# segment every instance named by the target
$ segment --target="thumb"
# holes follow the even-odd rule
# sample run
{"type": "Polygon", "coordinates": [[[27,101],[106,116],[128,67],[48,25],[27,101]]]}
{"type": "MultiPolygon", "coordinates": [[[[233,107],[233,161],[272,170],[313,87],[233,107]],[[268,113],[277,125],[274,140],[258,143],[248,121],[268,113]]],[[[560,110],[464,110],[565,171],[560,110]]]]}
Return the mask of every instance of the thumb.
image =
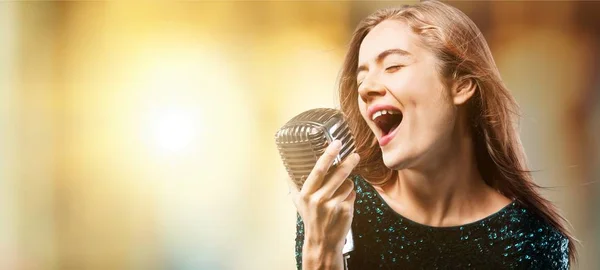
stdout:
{"type": "Polygon", "coordinates": [[[288,177],[286,183],[287,181],[288,187],[288,194],[291,195],[293,201],[296,206],[297,204],[297,199],[299,195],[300,191],[296,184],[291,177],[288,177]]]}

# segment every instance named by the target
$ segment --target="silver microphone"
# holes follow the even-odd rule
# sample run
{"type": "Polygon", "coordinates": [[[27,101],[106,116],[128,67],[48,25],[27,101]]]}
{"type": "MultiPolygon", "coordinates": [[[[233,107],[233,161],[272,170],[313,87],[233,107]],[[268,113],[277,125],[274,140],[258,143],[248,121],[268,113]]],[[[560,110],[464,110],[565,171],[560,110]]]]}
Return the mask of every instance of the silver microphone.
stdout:
{"type": "MultiPolygon", "coordinates": [[[[301,113],[291,119],[278,130],[275,135],[276,144],[285,167],[290,177],[300,190],[304,182],[314,167],[318,159],[324,152],[328,145],[335,140],[339,140],[343,143],[341,149],[329,170],[337,166],[348,156],[355,151],[355,141],[346,122],[344,114],[339,110],[328,108],[318,108],[309,110],[301,113]]],[[[348,234],[343,249],[343,253],[346,260],[349,257],[348,253],[354,249],[354,246],[351,229],[348,234]]]]}

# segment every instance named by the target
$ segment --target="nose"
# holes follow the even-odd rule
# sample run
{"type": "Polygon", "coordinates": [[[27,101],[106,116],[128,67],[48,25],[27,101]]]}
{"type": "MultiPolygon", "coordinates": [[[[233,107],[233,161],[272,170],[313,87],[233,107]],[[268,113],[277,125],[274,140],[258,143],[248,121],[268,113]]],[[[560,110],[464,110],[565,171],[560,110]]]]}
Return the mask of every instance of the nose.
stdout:
{"type": "Polygon", "coordinates": [[[366,103],[376,97],[385,95],[386,89],[384,85],[374,78],[365,78],[365,79],[362,84],[358,87],[358,91],[360,96],[362,100],[366,103]]]}

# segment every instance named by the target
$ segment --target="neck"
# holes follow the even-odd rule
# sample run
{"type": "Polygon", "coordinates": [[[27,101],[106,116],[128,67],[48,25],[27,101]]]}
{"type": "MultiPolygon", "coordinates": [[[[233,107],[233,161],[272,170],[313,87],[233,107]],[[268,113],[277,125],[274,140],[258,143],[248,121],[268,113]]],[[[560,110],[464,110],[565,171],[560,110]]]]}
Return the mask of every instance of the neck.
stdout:
{"type": "Polygon", "coordinates": [[[385,191],[386,195],[399,204],[398,208],[404,215],[417,222],[432,226],[454,226],[472,222],[484,217],[490,213],[481,213],[482,209],[486,208],[486,200],[493,191],[483,180],[477,168],[471,135],[467,133],[453,134],[451,147],[432,154],[438,162],[428,162],[428,167],[422,167],[399,170],[397,181],[393,181],[385,191]]]}

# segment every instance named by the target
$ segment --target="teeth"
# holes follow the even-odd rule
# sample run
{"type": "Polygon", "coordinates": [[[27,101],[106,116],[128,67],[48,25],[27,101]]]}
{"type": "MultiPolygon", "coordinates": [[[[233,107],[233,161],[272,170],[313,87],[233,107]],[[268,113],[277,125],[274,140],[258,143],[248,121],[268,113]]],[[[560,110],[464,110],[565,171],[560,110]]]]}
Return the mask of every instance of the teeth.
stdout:
{"type": "Polygon", "coordinates": [[[389,114],[400,114],[400,112],[393,111],[387,110],[376,111],[372,116],[372,119],[373,121],[378,117],[382,115],[389,114]]]}

